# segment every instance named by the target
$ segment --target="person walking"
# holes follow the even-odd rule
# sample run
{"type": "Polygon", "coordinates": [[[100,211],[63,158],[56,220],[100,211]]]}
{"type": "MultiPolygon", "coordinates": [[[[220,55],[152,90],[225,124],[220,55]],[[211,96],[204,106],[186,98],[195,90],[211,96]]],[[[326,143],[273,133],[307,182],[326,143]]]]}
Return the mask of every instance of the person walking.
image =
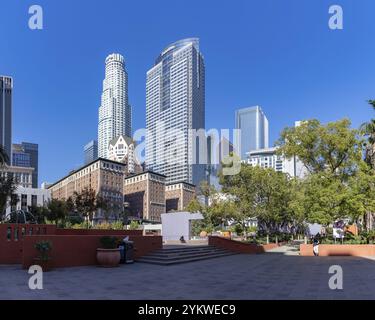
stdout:
{"type": "Polygon", "coordinates": [[[319,234],[315,236],[313,242],[313,250],[314,256],[319,256],[319,234]]]}

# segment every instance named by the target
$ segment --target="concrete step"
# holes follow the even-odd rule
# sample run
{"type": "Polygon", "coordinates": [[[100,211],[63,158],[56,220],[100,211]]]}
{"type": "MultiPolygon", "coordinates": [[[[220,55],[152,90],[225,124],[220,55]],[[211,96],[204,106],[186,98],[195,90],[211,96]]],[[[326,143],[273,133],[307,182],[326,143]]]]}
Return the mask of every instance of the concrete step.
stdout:
{"type": "Polygon", "coordinates": [[[137,259],[138,262],[148,263],[162,265],[170,265],[174,264],[191,262],[225,256],[235,254],[235,253],[219,248],[213,246],[209,246],[190,246],[179,248],[166,248],[159,250],[137,259]]]}
{"type": "Polygon", "coordinates": [[[153,264],[160,265],[164,265],[166,266],[171,265],[180,264],[198,261],[212,259],[227,256],[236,254],[237,253],[229,252],[222,252],[224,253],[219,253],[201,256],[193,256],[189,258],[188,257],[183,259],[169,259],[165,261],[164,260],[150,259],[146,257],[143,257],[137,260],[137,262],[153,264]]]}
{"type": "Polygon", "coordinates": [[[161,251],[157,251],[150,254],[151,255],[157,257],[164,257],[179,256],[183,256],[201,253],[207,253],[219,251],[222,251],[222,249],[218,248],[204,248],[206,249],[194,250],[187,250],[179,251],[169,252],[169,250],[161,251]]]}
{"type": "Polygon", "coordinates": [[[178,248],[165,248],[154,251],[157,252],[168,252],[172,253],[174,252],[189,251],[202,250],[210,248],[214,248],[214,246],[202,245],[204,246],[182,246],[178,248]]]}
{"type": "Polygon", "coordinates": [[[160,261],[181,260],[188,258],[198,257],[202,257],[215,255],[217,254],[228,253],[228,251],[218,249],[220,250],[213,250],[201,252],[195,252],[193,253],[191,252],[183,254],[164,255],[150,254],[146,256],[145,256],[141,258],[146,258],[146,259],[155,261],[156,260],[160,261]]]}

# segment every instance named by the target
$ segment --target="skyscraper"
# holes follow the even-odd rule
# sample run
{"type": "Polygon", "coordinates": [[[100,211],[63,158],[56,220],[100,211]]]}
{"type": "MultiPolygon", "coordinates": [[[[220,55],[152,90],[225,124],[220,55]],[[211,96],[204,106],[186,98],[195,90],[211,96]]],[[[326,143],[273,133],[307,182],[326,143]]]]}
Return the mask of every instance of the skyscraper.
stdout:
{"type": "Polygon", "coordinates": [[[90,163],[94,161],[98,158],[98,143],[96,140],[92,140],[84,146],[84,164],[86,164],[90,163]]]}
{"type": "Polygon", "coordinates": [[[198,185],[205,177],[205,164],[193,164],[193,157],[199,153],[194,153],[195,140],[188,132],[192,129],[205,129],[205,72],[204,59],[199,49],[199,39],[191,38],[178,41],[168,46],[157,58],[154,66],[147,72],[146,95],[146,165],[148,169],[167,176],[167,183],[173,183],[182,181],[198,185]]]}
{"type": "Polygon", "coordinates": [[[11,159],[12,157],[11,151],[12,131],[12,99],[13,81],[11,77],[5,76],[0,76],[0,144],[5,150],[9,158],[8,164],[12,163],[11,159]]]}
{"type": "Polygon", "coordinates": [[[98,154],[100,158],[108,158],[108,152],[109,142],[116,137],[123,135],[130,137],[132,133],[131,114],[131,107],[128,102],[128,76],[125,67],[124,57],[119,54],[111,54],[106,58],[105,65],[105,78],[103,82],[103,90],[101,100],[101,105],[99,108],[98,139],[98,154]]]}
{"type": "Polygon", "coordinates": [[[38,144],[31,143],[25,142],[20,143],[22,144],[12,144],[12,165],[18,167],[30,167],[34,169],[32,176],[32,188],[38,188],[38,144]]]}
{"type": "Polygon", "coordinates": [[[267,148],[269,147],[269,128],[268,121],[263,111],[258,105],[254,107],[244,108],[236,111],[235,128],[241,130],[241,159],[246,160],[248,152],[255,150],[267,148]]]}

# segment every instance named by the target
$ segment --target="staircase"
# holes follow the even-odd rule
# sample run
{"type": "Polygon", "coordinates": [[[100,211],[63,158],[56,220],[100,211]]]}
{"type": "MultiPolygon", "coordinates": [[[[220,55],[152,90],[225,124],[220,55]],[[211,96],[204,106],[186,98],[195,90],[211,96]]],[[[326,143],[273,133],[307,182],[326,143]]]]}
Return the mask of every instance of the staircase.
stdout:
{"type": "Polygon", "coordinates": [[[150,254],[137,259],[137,262],[147,263],[161,265],[169,265],[186,263],[190,262],[203,260],[226,256],[235,254],[237,253],[232,252],[212,246],[186,246],[179,248],[165,248],[154,252],[150,254]]]}

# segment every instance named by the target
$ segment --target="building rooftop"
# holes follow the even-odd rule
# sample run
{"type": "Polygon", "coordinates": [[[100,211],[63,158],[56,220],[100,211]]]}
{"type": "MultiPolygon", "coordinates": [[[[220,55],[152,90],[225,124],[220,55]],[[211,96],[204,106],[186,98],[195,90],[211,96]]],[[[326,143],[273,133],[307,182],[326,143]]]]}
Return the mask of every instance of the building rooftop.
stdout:
{"type": "Polygon", "coordinates": [[[159,175],[157,176],[166,177],[164,178],[168,177],[164,175],[153,171],[148,170],[140,173],[130,175],[125,178],[127,179],[132,178],[138,176],[149,173],[152,174],[159,175]]]}
{"type": "Polygon", "coordinates": [[[86,164],[79,168],[71,171],[70,173],[65,176],[49,186],[48,187],[49,190],[51,188],[60,182],[74,174],[99,161],[103,161],[115,164],[117,165],[126,166],[126,164],[119,162],[103,158],[97,158],[97,159],[87,164],[86,164]]]}

